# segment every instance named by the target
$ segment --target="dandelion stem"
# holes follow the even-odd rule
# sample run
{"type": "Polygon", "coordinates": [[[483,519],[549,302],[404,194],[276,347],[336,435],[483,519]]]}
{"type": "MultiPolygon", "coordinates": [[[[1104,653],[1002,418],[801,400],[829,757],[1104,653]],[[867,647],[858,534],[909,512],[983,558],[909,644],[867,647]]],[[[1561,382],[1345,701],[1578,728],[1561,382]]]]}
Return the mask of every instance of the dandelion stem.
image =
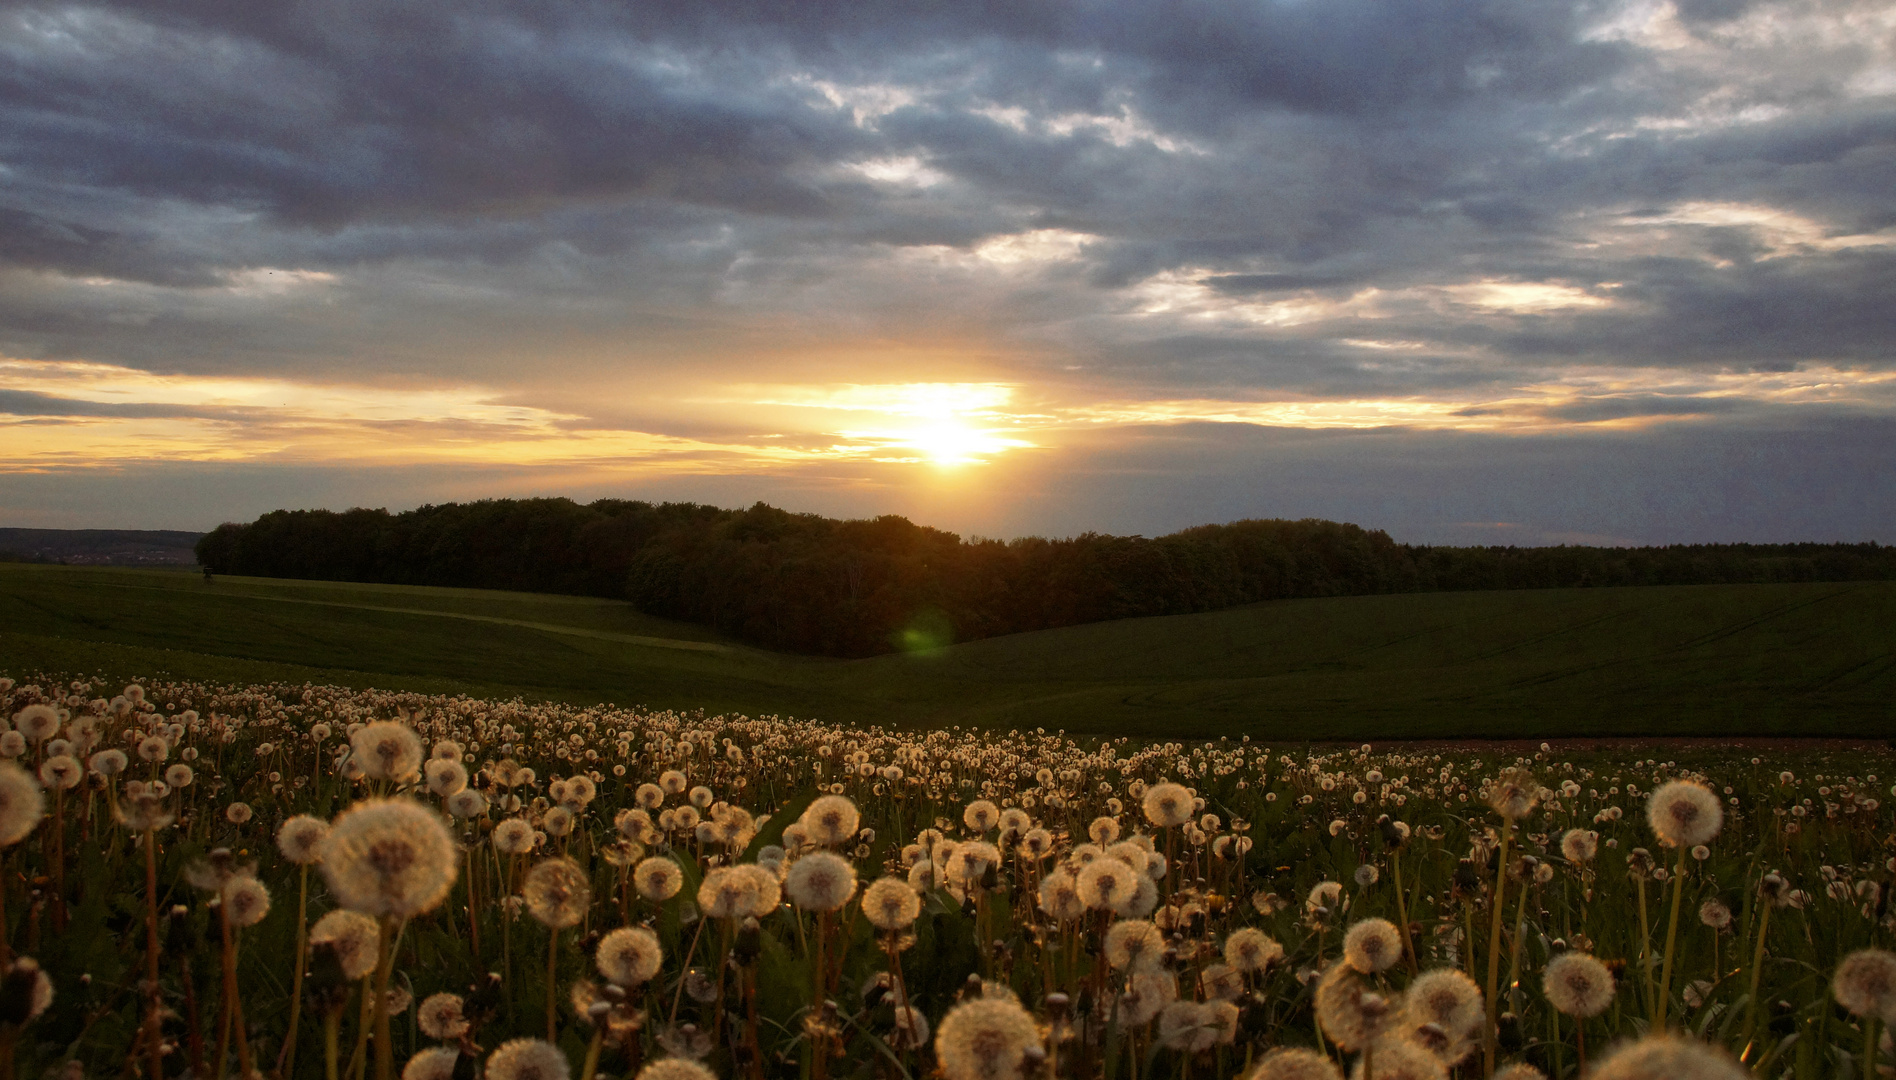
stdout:
{"type": "Polygon", "coordinates": [[[1496,887],[1492,901],[1493,906],[1485,988],[1486,996],[1487,1020],[1484,1042],[1484,1075],[1492,1075],[1498,1046],[1498,1009],[1497,988],[1501,947],[1508,849],[1513,829],[1513,819],[1504,817],[1497,857],[1496,887]]]}
{"type": "Polygon", "coordinates": [[[279,1080],[288,1080],[293,1075],[302,1001],[302,988],[307,966],[308,937],[307,909],[309,866],[306,862],[301,867],[297,916],[296,956],[292,983],[290,1019],[277,1070],[279,1080]]]}
{"type": "Polygon", "coordinates": [[[1684,882],[1687,869],[1687,849],[1682,844],[1674,877],[1672,898],[1662,971],[1652,1026],[1654,1032],[1663,1031],[1665,1027],[1669,994],[1669,987],[1673,964],[1684,882]]]}
{"type": "Polygon", "coordinates": [[[1751,1061],[1756,1047],[1757,1022],[1762,969],[1766,945],[1766,935],[1772,907],[1768,898],[1761,903],[1757,938],[1750,973],[1750,989],[1747,1001],[1746,1037],[1744,1049],[1740,1056],[1740,1061],[1751,1061]]]}

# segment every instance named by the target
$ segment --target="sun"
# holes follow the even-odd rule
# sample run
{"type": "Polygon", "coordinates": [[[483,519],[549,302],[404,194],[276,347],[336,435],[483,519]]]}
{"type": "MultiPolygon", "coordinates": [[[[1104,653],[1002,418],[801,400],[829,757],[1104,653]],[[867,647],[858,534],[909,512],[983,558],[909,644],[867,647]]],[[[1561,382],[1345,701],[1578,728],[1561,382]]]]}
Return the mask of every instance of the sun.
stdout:
{"type": "Polygon", "coordinates": [[[956,420],[942,420],[904,433],[897,438],[898,444],[913,449],[937,466],[951,467],[977,463],[1014,445],[1014,441],[999,437],[993,433],[972,428],[956,420]]]}

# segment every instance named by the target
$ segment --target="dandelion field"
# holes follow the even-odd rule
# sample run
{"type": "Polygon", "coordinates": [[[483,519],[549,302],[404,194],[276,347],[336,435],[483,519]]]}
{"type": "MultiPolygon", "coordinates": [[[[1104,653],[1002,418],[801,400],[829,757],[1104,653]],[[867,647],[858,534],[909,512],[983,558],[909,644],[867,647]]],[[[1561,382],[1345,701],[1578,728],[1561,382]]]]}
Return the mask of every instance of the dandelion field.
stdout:
{"type": "Polygon", "coordinates": [[[1077,739],[1043,731],[918,731],[301,685],[145,681],[129,685],[17,669],[0,682],[0,962],[0,1068],[17,1075],[455,1080],[783,1078],[1220,1077],[1860,1077],[1895,1066],[1896,959],[1886,947],[1896,839],[1882,804],[1896,771],[1886,751],[1693,749],[1603,751],[1267,746],[1244,737],[1194,742],[1077,739]]]}

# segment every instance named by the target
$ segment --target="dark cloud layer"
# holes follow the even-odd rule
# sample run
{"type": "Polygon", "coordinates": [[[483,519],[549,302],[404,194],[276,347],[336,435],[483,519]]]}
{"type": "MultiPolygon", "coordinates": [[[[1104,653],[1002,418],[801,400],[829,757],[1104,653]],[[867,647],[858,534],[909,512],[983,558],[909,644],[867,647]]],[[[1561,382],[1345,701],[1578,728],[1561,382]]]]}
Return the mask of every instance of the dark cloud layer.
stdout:
{"type": "MultiPolygon", "coordinates": [[[[0,357],[113,363],[154,372],[481,385],[521,402],[582,401],[597,388],[797,380],[812,356],[961,342],[982,377],[1096,400],[1446,398],[1470,421],[1516,413],[1550,425],[1677,422],[1681,440],[1739,431],[1783,402],[1704,394],[1710,379],[1834,369],[1832,405],[1853,416],[1880,415],[1896,320],[1896,40],[1874,0],[1508,3],[1497,0],[1029,3],[445,0],[257,3],[19,3],[0,10],[0,357]],[[1574,391],[1525,406],[1514,402],[1564,380],[1574,391]]],[[[134,403],[107,407],[1,386],[0,409],[19,416],[172,416],[134,403]]],[[[1527,443],[1482,439],[1481,454],[1528,454],[1527,443]]],[[[705,425],[680,413],[672,433],[705,425]]]]}

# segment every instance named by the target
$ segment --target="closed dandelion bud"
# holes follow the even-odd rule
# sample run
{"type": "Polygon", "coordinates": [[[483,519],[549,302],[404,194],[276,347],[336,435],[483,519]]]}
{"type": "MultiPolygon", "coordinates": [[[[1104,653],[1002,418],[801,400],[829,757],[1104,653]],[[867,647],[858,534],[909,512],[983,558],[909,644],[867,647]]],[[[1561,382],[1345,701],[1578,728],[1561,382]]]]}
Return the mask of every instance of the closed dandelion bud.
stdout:
{"type": "Polygon", "coordinates": [[[551,1044],[539,1039],[521,1038],[502,1043],[486,1060],[485,1073],[488,1080],[570,1080],[570,1065],[564,1053],[551,1044]]]}

